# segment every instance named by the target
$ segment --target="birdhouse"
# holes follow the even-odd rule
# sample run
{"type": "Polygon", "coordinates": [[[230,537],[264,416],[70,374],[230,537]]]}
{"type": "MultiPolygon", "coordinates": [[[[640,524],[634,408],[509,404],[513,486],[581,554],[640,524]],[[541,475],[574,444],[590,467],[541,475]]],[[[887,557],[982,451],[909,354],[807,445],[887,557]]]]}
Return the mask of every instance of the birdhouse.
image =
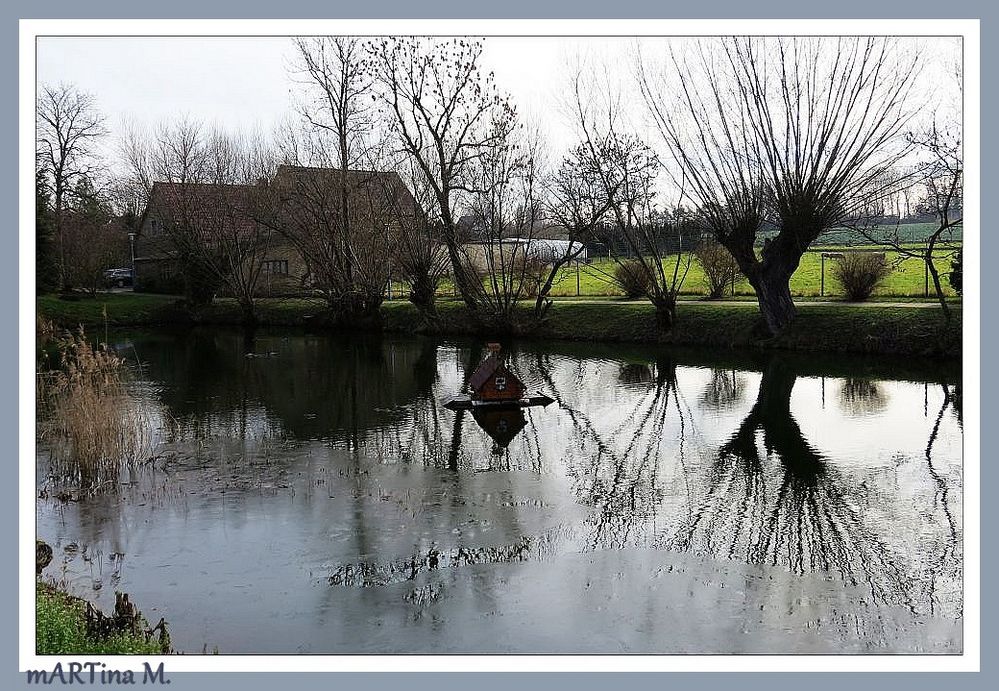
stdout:
{"type": "Polygon", "coordinates": [[[500,452],[507,447],[513,439],[527,424],[522,409],[518,407],[506,407],[498,408],[490,405],[489,407],[481,407],[473,410],[473,418],[478,424],[490,437],[494,443],[494,452],[500,452]]]}
{"type": "Polygon", "coordinates": [[[479,366],[468,381],[471,392],[472,401],[517,401],[524,397],[525,386],[508,368],[501,353],[499,344],[492,343],[488,344],[490,354],[479,366]]]}

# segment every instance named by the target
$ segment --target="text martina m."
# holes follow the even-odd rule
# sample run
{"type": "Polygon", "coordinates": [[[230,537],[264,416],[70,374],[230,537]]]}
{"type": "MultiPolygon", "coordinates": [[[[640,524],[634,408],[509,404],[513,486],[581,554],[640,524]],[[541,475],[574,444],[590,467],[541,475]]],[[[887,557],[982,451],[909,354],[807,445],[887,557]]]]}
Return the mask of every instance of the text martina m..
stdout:
{"type": "Polygon", "coordinates": [[[165,677],[164,663],[160,663],[155,669],[149,664],[144,662],[142,671],[108,669],[107,664],[100,662],[71,662],[64,665],[60,661],[50,670],[30,670],[26,671],[28,684],[38,684],[49,685],[54,683],[65,684],[150,684],[168,684],[172,682],[165,677]]]}

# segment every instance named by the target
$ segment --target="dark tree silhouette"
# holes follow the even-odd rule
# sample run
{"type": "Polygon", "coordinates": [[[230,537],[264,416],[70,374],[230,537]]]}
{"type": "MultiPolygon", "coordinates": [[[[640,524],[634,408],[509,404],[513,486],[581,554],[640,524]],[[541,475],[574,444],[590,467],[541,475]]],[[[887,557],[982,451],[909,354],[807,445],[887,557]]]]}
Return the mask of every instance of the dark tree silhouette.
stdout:
{"type": "Polygon", "coordinates": [[[915,110],[908,104],[917,71],[917,58],[901,55],[890,38],[781,38],[735,37],[710,41],[692,40],[672,49],[663,67],[641,62],[640,83],[647,107],[703,218],[718,242],[728,249],[755,290],[763,318],[770,333],[782,331],[796,316],[788,283],[808,246],[822,233],[850,217],[887,191],[877,184],[911,147],[903,133],[915,110]],[[778,230],[756,248],[766,219],[778,230]]]}

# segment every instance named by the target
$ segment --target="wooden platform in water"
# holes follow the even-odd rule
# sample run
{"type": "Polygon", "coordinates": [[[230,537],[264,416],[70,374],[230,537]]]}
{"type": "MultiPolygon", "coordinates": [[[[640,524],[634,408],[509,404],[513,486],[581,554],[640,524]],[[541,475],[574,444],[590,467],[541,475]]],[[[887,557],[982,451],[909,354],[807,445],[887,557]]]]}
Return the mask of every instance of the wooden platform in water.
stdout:
{"type": "Polygon", "coordinates": [[[496,400],[476,400],[465,394],[456,395],[442,401],[443,406],[452,410],[468,410],[514,408],[537,406],[547,406],[555,400],[541,393],[518,399],[496,400]]]}

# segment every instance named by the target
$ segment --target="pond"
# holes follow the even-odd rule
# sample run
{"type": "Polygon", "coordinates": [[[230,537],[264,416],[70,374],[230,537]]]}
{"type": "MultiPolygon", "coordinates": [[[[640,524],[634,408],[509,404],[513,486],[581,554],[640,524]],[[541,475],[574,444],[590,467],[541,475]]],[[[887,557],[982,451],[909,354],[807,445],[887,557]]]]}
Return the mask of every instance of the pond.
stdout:
{"type": "Polygon", "coordinates": [[[960,373],[958,366],[810,355],[690,351],[618,344],[514,343],[507,350],[510,366],[529,386],[556,399],[552,405],[484,415],[442,408],[441,400],[459,391],[487,352],[483,342],[194,330],[110,334],[115,346],[135,364],[133,390],[155,426],[153,459],[123,473],[117,490],[82,499],[55,492],[44,445],[38,451],[37,534],[56,549],[46,575],[65,581],[71,590],[111,610],[116,590],[129,592],[152,622],[167,617],[175,647],[187,653],[956,653],[962,652],[962,435],[960,373]]]}

